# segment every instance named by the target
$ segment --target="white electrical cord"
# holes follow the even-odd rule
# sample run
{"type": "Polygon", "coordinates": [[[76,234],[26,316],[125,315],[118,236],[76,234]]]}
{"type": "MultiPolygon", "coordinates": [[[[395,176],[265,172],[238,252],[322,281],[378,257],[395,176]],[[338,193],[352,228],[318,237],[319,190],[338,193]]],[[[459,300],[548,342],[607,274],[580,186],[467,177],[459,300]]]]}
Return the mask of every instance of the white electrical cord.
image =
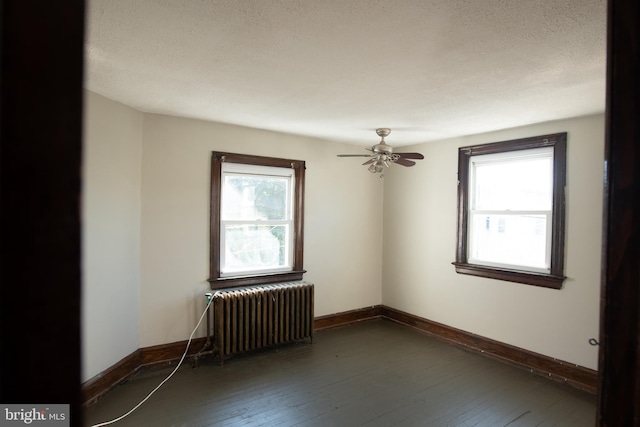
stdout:
{"type": "Polygon", "coordinates": [[[132,413],[148,400],[158,389],[172,377],[181,365],[185,358],[187,354],[190,344],[192,340],[193,336],[201,323],[211,304],[213,300],[213,295],[207,294],[209,300],[197,324],[191,334],[187,343],[186,348],[180,360],[174,370],[154,389],[141,401],[134,407],[126,413],[121,416],[110,421],[105,422],[98,424],[93,425],[90,427],[99,427],[109,425],[117,422],[123,419],[132,413]]]}

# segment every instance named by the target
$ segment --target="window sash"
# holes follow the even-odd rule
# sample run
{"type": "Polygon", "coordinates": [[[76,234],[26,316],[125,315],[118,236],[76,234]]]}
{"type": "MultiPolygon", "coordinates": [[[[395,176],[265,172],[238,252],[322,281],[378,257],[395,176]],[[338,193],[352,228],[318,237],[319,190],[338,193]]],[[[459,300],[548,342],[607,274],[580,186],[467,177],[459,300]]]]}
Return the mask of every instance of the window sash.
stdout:
{"type": "MultiPolygon", "coordinates": [[[[280,220],[289,220],[292,216],[292,194],[293,180],[291,176],[240,173],[223,171],[222,190],[221,219],[226,220],[235,220],[242,219],[249,221],[253,218],[259,219],[255,216],[244,216],[244,212],[238,209],[235,216],[233,210],[227,209],[226,204],[232,196],[227,194],[231,189],[227,178],[247,178],[254,177],[276,182],[280,181],[285,184],[285,194],[283,199],[284,205],[281,214],[280,220]]],[[[240,198],[244,198],[245,194],[237,194],[240,198]]],[[[260,218],[262,220],[269,220],[265,218],[260,218]]]]}
{"type": "MultiPolygon", "coordinates": [[[[291,230],[293,226],[293,189],[295,185],[293,170],[284,168],[230,163],[222,164],[222,185],[220,229],[220,277],[228,277],[242,275],[292,271],[292,248],[293,243],[291,230]],[[286,185],[284,200],[284,218],[279,220],[257,219],[235,219],[224,206],[230,199],[224,196],[229,189],[226,184],[228,177],[281,178],[285,179],[286,185]],[[284,226],[285,230],[284,247],[284,261],[276,265],[262,266],[258,267],[256,262],[247,264],[245,268],[234,266],[228,245],[229,241],[229,230],[231,226],[251,227],[256,229],[274,226],[284,226]]],[[[262,251],[256,249],[244,251],[247,258],[261,258],[262,251]]]]}
{"type": "Polygon", "coordinates": [[[468,242],[468,263],[473,264],[545,273],[550,273],[551,269],[552,214],[552,210],[537,210],[521,211],[499,210],[469,210],[468,242]],[[543,263],[536,265],[532,263],[516,262],[508,262],[517,258],[524,248],[520,247],[513,248],[514,253],[508,256],[497,259],[488,256],[482,257],[476,257],[476,253],[485,248],[479,248],[477,245],[478,242],[477,235],[481,232],[473,226],[475,216],[489,216],[522,218],[531,217],[542,217],[545,225],[543,263]]]}
{"type": "MultiPolygon", "coordinates": [[[[548,209],[552,206],[553,200],[553,147],[544,147],[538,148],[490,154],[472,155],[469,159],[469,205],[470,209],[477,209],[478,205],[479,191],[478,186],[480,181],[477,176],[478,168],[495,165],[495,166],[506,165],[518,165],[530,160],[547,160],[550,164],[548,175],[545,179],[548,187],[545,191],[546,199],[541,205],[533,206],[527,202],[527,209],[533,208],[548,209]]],[[[512,206],[502,210],[517,210],[512,206]]]]}
{"type": "MultiPolygon", "coordinates": [[[[249,273],[254,274],[280,272],[292,270],[293,252],[292,253],[293,237],[291,231],[294,221],[226,221],[222,220],[220,223],[220,273],[221,277],[227,277],[249,273]],[[283,227],[285,236],[282,243],[284,255],[282,262],[266,264],[253,263],[249,263],[247,268],[243,268],[234,267],[234,263],[229,259],[231,254],[227,246],[228,236],[228,230],[232,227],[262,228],[283,227]]],[[[258,257],[262,252],[246,250],[249,257],[258,257]]],[[[278,247],[278,259],[282,249],[278,247]]]]}
{"type": "MultiPolygon", "coordinates": [[[[478,167],[489,166],[512,165],[517,166],[527,161],[548,160],[553,164],[553,147],[544,147],[522,150],[470,156],[469,161],[469,181],[468,196],[469,200],[468,243],[467,263],[537,272],[549,273],[551,261],[552,219],[552,209],[525,210],[511,209],[477,209],[480,180],[477,177],[478,167]],[[525,261],[522,252],[526,249],[518,242],[511,241],[503,244],[509,244],[512,249],[509,253],[498,256],[480,258],[475,255],[482,250],[485,254],[491,250],[480,246],[478,237],[482,232],[476,229],[475,217],[483,214],[489,216],[515,217],[534,216],[543,216],[545,220],[545,232],[544,245],[542,257],[543,261],[542,265],[525,261]]],[[[552,203],[553,188],[545,190],[548,200],[539,200],[538,203],[544,206],[551,207],[552,203]]],[[[552,187],[553,179],[553,166],[547,171],[550,175],[543,178],[552,187]]],[[[493,239],[493,245],[500,245],[493,239]]],[[[492,252],[499,252],[499,247],[492,252]]],[[[499,203],[504,206],[506,202],[499,203]]],[[[510,207],[509,202],[505,205],[510,207]]]]}

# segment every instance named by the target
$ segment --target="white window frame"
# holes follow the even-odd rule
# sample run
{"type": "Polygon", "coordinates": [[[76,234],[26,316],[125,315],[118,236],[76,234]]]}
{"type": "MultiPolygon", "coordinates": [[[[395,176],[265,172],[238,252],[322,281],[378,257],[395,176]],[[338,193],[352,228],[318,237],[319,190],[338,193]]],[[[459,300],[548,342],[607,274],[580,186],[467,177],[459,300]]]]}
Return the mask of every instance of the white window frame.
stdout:
{"type": "Polygon", "coordinates": [[[293,217],[293,190],[295,187],[295,176],[293,168],[286,168],[254,165],[235,163],[224,163],[221,170],[222,174],[222,204],[224,203],[225,187],[224,183],[227,176],[242,176],[253,175],[267,177],[274,177],[285,178],[287,182],[286,207],[286,220],[269,220],[265,219],[253,220],[231,220],[220,217],[220,277],[226,277],[241,276],[249,274],[259,274],[292,271],[293,261],[293,228],[294,224],[293,217]],[[285,265],[282,267],[259,269],[233,270],[226,265],[226,235],[225,231],[227,225],[258,225],[262,226],[267,225],[283,225],[287,226],[287,237],[285,243],[285,265]]]}
{"type": "MultiPolygon", "coordinates": [[[[550,273],[551,269],[552,218],[553,214],[551,207],[552,199],[548,210],[519,210],[515,209],[493,210],[482,210],[476,209],[476,169],[478,165],[495,164],[499,162],[515,162],[526,159],[548,158],[553,165],[553,147],[548,147],[537,148],[490,154],[471,156],[469,160],[468,217],[469,218],[467,231],[469,239],[467,258],[469,263],[473,264],[543,273],[550,273]],[[504,262],[493,262],[473,257],[474,250],[473,245],[475,232],[471,218],[477,214],[512,216],[535,215],[545,217],[546,226],[545,241],[545,267],[541,268],[529,265],[515,264],[504,262]]],[[[552,196],[553,190],[553,167],[550,170],[549,182],[551,187],[549,191],[552,196]]]]}

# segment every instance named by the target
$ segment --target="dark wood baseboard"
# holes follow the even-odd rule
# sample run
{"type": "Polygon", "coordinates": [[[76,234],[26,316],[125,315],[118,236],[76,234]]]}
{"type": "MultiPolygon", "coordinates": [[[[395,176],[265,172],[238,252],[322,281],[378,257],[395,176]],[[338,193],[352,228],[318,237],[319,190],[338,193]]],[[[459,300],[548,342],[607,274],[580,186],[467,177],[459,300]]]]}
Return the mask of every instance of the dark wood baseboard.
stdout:
{"type": "MultiPolygon", "coordinates": [[[[141,348],[133,352],[111,367],[85,382],[82,386],[82,392],[83,406],[86,407],[92,405],[116,386],[125,382],[131,378],[143,368],[152,368],[178,361],[184,353],[186,347],[187,341],[171,343],[141,348]]],[[[207,342],[206,338],[198,338],[192,340],[187,355],[191,359],[205,349],[207,342]]]]}
{"type": "Polygon", "coordinates": [[[380,305],[338,313],[317,317],[314,320],[314,331],[340,326],[344,326],[362,321],[382,317],[382,306],[380,305]]]}
{"type": "MultiPolygon", "coordinates": [[[[387,306],[379,305],[314,318],[314,331],[348,325],[372,319],[384,318],[414,328],[428,335],[468,350],[473,351],[556,381],[565,383],[579,389],[595,394],[597,390],[598,375],[596,371],[493,340],[410,314],[387,306]]],[[[177,361],[182,357],[187,341],[140,348],[113,366],[84,383],[82,387],[84,406],[90,406],[116,386],[128,380],[140,370],[159,366],[177,361]]],[[[208,351],[206,338],[193,339],[187,355],[193,359],[201,351],[208,351]]]]}
{"type": "Polygon", "coordinates": [[[468,350],[474,351],[517,367],[525,369],[535,374],[560,382],[564,383],[593,394],[597,392],[598,375],[597,371],[567,362],[549,357],[474,334],[442,324],[425,319],[390,307],[382,306],[382,317],[412,327],[433,337],[468,350]]]}
{"type": "MultiPolygon", "coordinates": [[[[178,342],[153,346],[147,347],[140,349],[140,367],[146,367],[166,363],[170,363],[179,360],[184,353],[187,344],[187,340],[178,342]]],[[[201,338],[193,339],[188,349],[187,356],[193,358],[194,356],[202,351],[211,350],[206,348],[207,342],[206,336],[201,338]]]]}
{"type": "Polygon", "coordinates": [[[94,404],[98,399],[106,394],[114,387],[130,378],[136,372],[140,365],[140,348],[121,360],[114,365],[85,382],[82,386],[82,392],[83,406],[88,406],[94,404]]]}

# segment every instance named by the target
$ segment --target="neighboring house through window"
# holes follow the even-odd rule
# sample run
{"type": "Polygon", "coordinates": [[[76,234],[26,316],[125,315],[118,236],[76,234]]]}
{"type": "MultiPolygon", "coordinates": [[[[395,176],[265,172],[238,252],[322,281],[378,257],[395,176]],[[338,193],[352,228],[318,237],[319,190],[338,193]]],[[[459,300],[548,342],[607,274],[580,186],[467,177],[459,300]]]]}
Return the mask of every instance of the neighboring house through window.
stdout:
{"type": "Polygon", "coordinates": [[[211,239],[210,282],[213,289],[302,279],[304,187],[305,165],[302,161],[228,153],[213,152],[211,172],[211,239]]]}
{"type": "Polygon", "coordinates": [[[457,250],[455,266],[458,273],[466,274],[559,289],[564,279],[564,205],[566,149],[566,133],[549,135],[459,148],[458,179],[458,229],[457,250]]]}

